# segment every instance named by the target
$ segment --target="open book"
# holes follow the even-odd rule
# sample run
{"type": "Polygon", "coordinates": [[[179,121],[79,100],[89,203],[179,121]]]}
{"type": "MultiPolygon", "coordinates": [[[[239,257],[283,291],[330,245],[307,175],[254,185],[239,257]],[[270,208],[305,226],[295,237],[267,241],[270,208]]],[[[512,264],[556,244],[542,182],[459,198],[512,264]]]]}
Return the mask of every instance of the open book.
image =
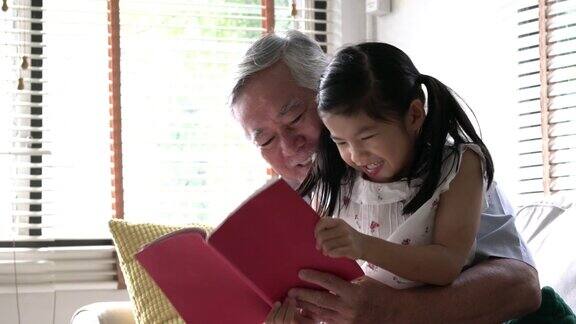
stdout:
{"type": "Polygon", "coordinates": [[[298,270],[306,268],[332,273],[347,280],[353,280],[364,274],[354,260],[327,257],[315,248],[314,228],[319,218],[310,206],[291,188],[281,179],[266,186],[252,196],[237,209],[206,239],[206,234],[196,229],[185,229],[164,236],[144,247],[136,256],[139,261],[187,323],[262,323],[274,302],[283,300],[290,288],[297,287],[319,288],[298,279],[298,270]]]}

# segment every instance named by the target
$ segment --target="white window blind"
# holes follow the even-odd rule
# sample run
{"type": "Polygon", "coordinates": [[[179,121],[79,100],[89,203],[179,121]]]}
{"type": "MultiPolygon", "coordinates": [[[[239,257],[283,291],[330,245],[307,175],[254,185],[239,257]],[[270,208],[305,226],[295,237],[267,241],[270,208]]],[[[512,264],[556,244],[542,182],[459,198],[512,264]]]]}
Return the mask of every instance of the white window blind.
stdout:
{"type": "Polygon", "coordinates": [[[314,39],[318,42],[325,52],[332,53],[337,49],[336,41],[340,36],[341,13],[337,6],[340,5],[340,1],[296,0],[277,0],[275,3],[275,30],[278,32],[283,32],[289,29],[297,29],[314,39]]]}
{"type": "MultiPolygon", "coordinates": [[[[32,68],[30,56],[30,40],[31,28],[30,5],[23,2],[0,12],[1,18],[0,79],[0,162],[0,216],[0,237],[11,238],[15,232],[13,223],[20,224],[20,218],[26,218],[30,215],[17,216],[17,209],[25,209],[21,207],[29,196],[30,188],[29,181],[17,177],[29,176],[30,158],[33,150],[29,148],[30,124],[33,117],[31,113],[30,88],[25,91],[24,80],[29,81],[32,68]]],[[[21,213],[26,214],[26,210],[21,213]]]]}
{"type": "Polygon", "coordinates": [[[108,79],[108,47],[107,6],[105,0],[61,0],[57,1],[44,1],[45,12],[46,78],[46,125],[50,130],[46,137],[49,140],[53,167],[47,170],[46,174],[49,178],[48,188],[52,189],[47,196],[52,203],[49,210],[54,216],[52,236],[58,238],[90,239],[109,237],[107,223],[112,214],[111,199],[111,190],[108,79]]]}
{"type": "MultiPolygon", "coordinates": [[[[216,224],[243,199],[266,180],[266,166],[230,114],[226,101],[235,65],[250,44],[264,32],[264,7],[261,1],[127,1],[120,6],[123,157],[124,185],[126,218],[130,220],[179,223],[200,222],[216,224]]],[[[16,0],[8,3],[8,9],[1,12],[2,26],[1,78],[0,179],[0,241],[23,240],[88,239],[108,237],[107,222],[112,215],[109,95],[109,52],[106,0],[57,1],[16,0]],[[29,67],[20,68],[25,56],[29,67]],[[17,89],[20,77],[22,89],[17,89]]],[[[330,51],[339,17],[327,1],[276,1],[274,12],[279,33],[291,27],[307,32],[330,51]]]]}
{"type": "Polygon", "coordinates": [[[116,262],[114,256],[114,246],[82,246],[60,247],[22,248],[12,248],[0,249],[0,294],[13,293],[42,292],[51,292],[61,290],[115,289],[117,285],[116,280],[116,262]]]}
{"type": "Polygon", "coordinates": [[[253,1],[249,4],[218,1],[128,1],[120,1],[121,89],[125,215],[126,220],[174,223],[178,224],[197,222],[216,224],[251,191],[264,183],[266,177],[265,166],[244,138],[226,106],[228,81],[233,74],[234,63],[252,41],[263,33],[260,1],[253,1]]]}
{"type": "Polygon", "coordinates": [[[0,181],[1,206],[0,240],[11,239],[17,235],[23,237],[40,236],[46,224],[42,209],[47,203],[43,193],[45,157],[49,152],[43,144],[47,131],[43,123],[43,105],[44,87],[43,73],[44,47],[42,40],[42,31],[43,23],[42,8],[33,1],[17,1],[12,5],[0,11],[2,42],[0,58],[1,72],[0,95],[1,109],[0,165],[2,177],[0,181]]]}
{"type": "MultiPolygon", "coordinates": [[[[112,246],[88,246],[110,241],[92,239],[108,237],[107,222],[111,216],[111,203],[108,102],[107,28],[106,1],[99,0],[64,1],[17,0],[6,2],[7,10],[0,11],[0,258],[0,295],[75,289],[112,289],[116,287],[116,265],[112,246]]],[[[15,303],[19,305],[20,297],[15,295],[15,303]]]]}
{"type": "Polygon", "coordinates": [[[519,81],[520,155],[520,187],[521,204],[540,199],[549,194],[553,195],[560,194],[572,199],[576,198],[576,1],[572,0],[538,2],[540,1],[522,1],[518,11],[519,69],[519,81]],[[541,8],[545,13],[545,22],[539,15],[541,8]]]}
{"type": "MultiPolygon", "coordinates": [[[[125,1],[120,2],[121,75],[125,218],[131,220],[177,223],[199,222],[216,225],[244,199],[267,180],[266,166],[256,150],[245,138],[238,123],[232,118],[227,101],[235,66],[250,44],[263,33],[263,7],[260,0],[236,2],[226,1],[125,1]]],[[[300,25],[289,15],[283,28],[295,27],[314,31],[314,26],[300,25]]],[[[276,16],[287,16],[288,1],[275,5],[276,16]]],[[[317,10],[303,5],[299,10],[303,14],[317,10]]]]}
{"type": "Polygon", "coordinates": [[[86,239],[101,238],[107,236],[106,221],[111,217],[108,144],[107,77],[107,52],[106,3],[102,1],[67,1],[15,0],[6,2],[0,14],[0,294],[14,306],[13,312],[3,313],[1,321],[15,319],[21,321],[26,319],[22,294],[77,289],[116,289],[116,265],[113,246],[87,246],[86,239]],[[57,246],[81,243],[86,246],[57,246]]]}
{"type": "Polygon", "coordinates": [[[107,48],[106,2],[93,0],[73,1],[56,1],[26,0],[9,2],[8,10],[0,12],[2,24],[2,42],[1,69],[7,73],[2,73],[2,128],[0,149],[2,162],[2,185],[0,241],[23,240],[84,239],[107,237],[106,221],[111,217],[108,119],[107,48]],[[26,69],[22,67],[22,60],[28,61],[26,69]],[[22,77],[20,87],[15,84],[22,77]]]}

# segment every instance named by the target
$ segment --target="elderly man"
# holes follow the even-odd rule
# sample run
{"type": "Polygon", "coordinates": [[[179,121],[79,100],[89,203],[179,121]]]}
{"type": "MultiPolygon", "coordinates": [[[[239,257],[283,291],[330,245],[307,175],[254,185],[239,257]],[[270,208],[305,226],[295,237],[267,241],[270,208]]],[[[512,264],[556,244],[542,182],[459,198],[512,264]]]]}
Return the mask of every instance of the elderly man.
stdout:
{"type": "MultiPolygon", "coordinates": [[[[458,279],[450,286],[395,290],[369,278],[364,278],[357,282],[351,283],[330,274],[304,269],[300,274],[302,279],[322,286],[332,293],[307,289],[293,289],[290,293],[290,305],[294,299],[303,310],[301,314],[294,313],[295,307],[287,306],[267,320],[271,322],[282,322],[284,318],[295,317],[298,322],[324,321],[338,323],[397,323],[500,322],[537,309],[540,302],[539,288],[536,270],[531,265],[532,261],[513,224],[510,212],[506,207],[496,189],[490,193],[490,209],[483,214],[478,239],[475,266],[463,271],[458,279]]],[[[252,45],[239,66],[237,82],[231,94],[231,105],[234,113],[248,136],[259,148],[263,157],[280,176],[294,187],[298,186],[306,176],[316,149],[322,124],[316,111],[315,90],[326,63],[325,55],[316,43],[297,31],[290,31],[285,37],[266,35],[252,45]]]]}

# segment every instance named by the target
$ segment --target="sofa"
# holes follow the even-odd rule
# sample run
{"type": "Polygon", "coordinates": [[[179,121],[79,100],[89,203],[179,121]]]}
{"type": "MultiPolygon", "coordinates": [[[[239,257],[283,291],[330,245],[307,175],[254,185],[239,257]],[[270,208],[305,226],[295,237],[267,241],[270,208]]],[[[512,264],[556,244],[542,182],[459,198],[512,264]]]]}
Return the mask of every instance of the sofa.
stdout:
{"type": "MultiPolygon", "coordinates": [[[[518,210],[515,219],[515,224],[528,246],[534,258],[539,274],[541,287],[548,286],[553,288],[573,310],[576,310],[576,253],[573,249],[576,244],[576,203],[566,199],[550,199],[545,201],[526,206],[518,210]]],[[[135,323],[130,302],[102,302],[84,306],[75,313],[71,320],[71,324],[99,323],[104,324],[130,324],[135,323]]]]}

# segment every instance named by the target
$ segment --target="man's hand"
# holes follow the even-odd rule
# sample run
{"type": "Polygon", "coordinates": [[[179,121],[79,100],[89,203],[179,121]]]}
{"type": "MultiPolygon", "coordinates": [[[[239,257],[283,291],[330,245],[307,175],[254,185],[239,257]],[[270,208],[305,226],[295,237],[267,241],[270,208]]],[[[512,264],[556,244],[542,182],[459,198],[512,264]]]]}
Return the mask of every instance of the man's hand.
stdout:
{"type": "Polygon", "coordinates": [[[536,270],[520,261],[507,259],[489,259],[463,272],[452,285],[440,287],[428,286],[410,289],[396,290],[370,278],[364,277],[352,283],[330,274],[312,270],[301,270],[300,279],[320,286],[331,292],[300,288],[291,289],[289,296],[295,298],[299,307],[303,309],[303,315],[317,321],[340,324],[347,323],[495,323],[518,317],[536,310],[540,304],[540,292],[536,270]]]}
{"type": "Polygon", "coordinates": [[[372,305],[371,297],[375,291],[381,297],[389,292],[395,294],[395,290],[379,282],[367,277],[363,277],[352,283],[330,274],[312,270],[302,270],[300,273],[300,278],[308,282],[316,284],[326,289],[330,292],[307,289],[295,288],[290,290],[289,295],[297,300],[298,306],[303,309],[303,314],[316,321],[322,321],[330,323],[366,323],[385,322],[388,314],[382,313],[375,314],[372,305]]]}
{"type": "Polygon", "coordinates": [[[284,302],[285,303],[276,302],[265,320],[265,324],[314,324],[313,320],[301,316],[300,311],[296,306],[296,301],[292,298],[288,297],[284,302]]]}
{"type": "Polygon", "coordinates": [[[316,246],[317,249],[322,250],[323,254],[332,257],[345,257],[356,260],[364,258],[364,235],[354,229],[344,221],[342,219],[330,218],[321,218],[315,228],[316,246]]]}

